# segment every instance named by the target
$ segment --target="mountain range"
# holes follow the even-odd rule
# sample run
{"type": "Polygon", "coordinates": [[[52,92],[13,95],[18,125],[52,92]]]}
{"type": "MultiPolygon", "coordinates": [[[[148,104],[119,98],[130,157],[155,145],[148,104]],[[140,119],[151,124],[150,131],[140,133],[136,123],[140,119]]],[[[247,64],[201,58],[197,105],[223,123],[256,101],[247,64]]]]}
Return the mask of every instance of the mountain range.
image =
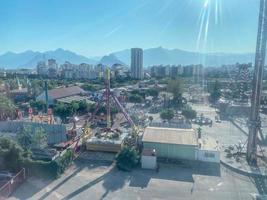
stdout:
{"type": "MultiPolygon", "coordinates": [[[[96,64],[100,63],[111,66],[116,63],[130,66],[131,53],[130,49],[123,50],[106,55],[102,57],[95,57],[89,58],[75,53],[71,51],[65,50],[60,48],[53,51],[47,51],[42,53],[33,51],[27,51],[20,53],[8,52],[0,56],[0,68],[14,69],[15,68],[35,68],[37,63],[42,60],[51,58],[56,59],[59,64],[63,64],[66,60],[74,64],[86,63],[91,64],[96,64]]],[[[241,54],[235,53],[206,53],[208,54],[186,51],[178,49],[168,49],[161,47],[156,48],[144,49],[144,66],[158,65],[177,64],[185,65],[194,64],[203,64],[210,67],[215,67],[228,64],[242,63],[246,63],[253,62],[254,58],[254,53],[245,53],[241,54]]]]}

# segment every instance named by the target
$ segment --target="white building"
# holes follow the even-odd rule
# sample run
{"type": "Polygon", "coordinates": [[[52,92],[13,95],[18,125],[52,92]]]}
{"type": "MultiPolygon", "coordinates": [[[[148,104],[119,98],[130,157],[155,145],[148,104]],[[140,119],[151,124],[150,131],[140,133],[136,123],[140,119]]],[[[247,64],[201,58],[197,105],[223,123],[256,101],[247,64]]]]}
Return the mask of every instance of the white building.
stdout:
{"type": "Polygon", "coordinates": [[[94,66],[89,64],[83,63],[79,65],[76,65],[69,62],[65,62],[62,66],[61,64],[62,74],[62,76],[67,79],[94,79],[98,77],[98,73],[94,66]]]}
{"type": "Polygon", "coordinates": [[[132,48],[131,51],[131,74],[132,78],[137,79],[143,79],[144,75],[143,68],[143,50],[140,48],[132,48]]]}
{"type": "Polygon", "coordinates": [[[37,71],[38,75],[43,76],[49,75],[48,74],[48,66],[47,66],[45,61],[41,61],[37,63],[37,71]]]}

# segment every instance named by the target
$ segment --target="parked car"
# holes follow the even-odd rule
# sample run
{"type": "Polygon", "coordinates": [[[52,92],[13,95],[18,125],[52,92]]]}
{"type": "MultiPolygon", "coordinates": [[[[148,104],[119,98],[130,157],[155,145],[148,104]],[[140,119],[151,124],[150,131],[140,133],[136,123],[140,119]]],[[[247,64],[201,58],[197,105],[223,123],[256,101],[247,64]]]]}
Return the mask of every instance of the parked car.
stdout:
{"type": "Polygon", "coordinates": [[[7,171],[0,171],[0,181],[6,181],[12,179],[13,175],[13,174],[7,171]]]}

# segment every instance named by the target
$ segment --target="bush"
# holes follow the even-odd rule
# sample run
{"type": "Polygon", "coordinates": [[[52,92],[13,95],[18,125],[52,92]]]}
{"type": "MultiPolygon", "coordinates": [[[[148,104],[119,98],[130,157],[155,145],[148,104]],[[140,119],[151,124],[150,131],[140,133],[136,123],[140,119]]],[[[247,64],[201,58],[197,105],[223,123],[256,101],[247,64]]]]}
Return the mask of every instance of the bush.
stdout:
{"type": "Polygon", "coordinates": [[[0,138],[0,160],[2,160],[4,161],[0,163],[0,168],[8,169],[15,172],[19,170],[20,170],[22,164],[24,159],[23,156],[27,156],[27,154],[24,154],[24,150],[14,141],[9,138],[1,137],[0,138]]]}
{"type": "Polygon", "coordinates": [[[142,103],[144,99],[143,98],[141,95],[137,94],[133,94],[131,95],[130,95],[128,99],[129,99],[129,102],[134,103],[142,103]]]}
{"type": "Polygon", "coordinates": [[[139,161],[139,157],[137,151],[135,149],[127,147],[123,147],[123,148],[118,154],[116,157],[116,164],[119,170],[126,171],[130,171],[137,165],[139,161]]]}
{"type": "Polygon", "coordinates": [[[196,118],[197,113],[196,112],[195,110],[191,109],[186,109],[182,111],[182,115],[186,117],[188,119],[192,119],[196,118]]]}
{"type": "Polygon", "coordinates": [[[174,113],[173,110],[167,109],[169,110],[164,110],[160,113],[160,117],[165,120],[170,120],[174,117],[174,113]]]}
{"type": "Polygon", "coordinates": [[[54,160],[49,162],[43,161],[38,161],[29,159],[25,160],[24,165],[24,167],[30,171],[32,175],[40,177],[40,176],[43,177],[58,178],[71,164],[73,160],[73,154],[72,150],[67,150],[64,155],[61,156],[54,160]]]}

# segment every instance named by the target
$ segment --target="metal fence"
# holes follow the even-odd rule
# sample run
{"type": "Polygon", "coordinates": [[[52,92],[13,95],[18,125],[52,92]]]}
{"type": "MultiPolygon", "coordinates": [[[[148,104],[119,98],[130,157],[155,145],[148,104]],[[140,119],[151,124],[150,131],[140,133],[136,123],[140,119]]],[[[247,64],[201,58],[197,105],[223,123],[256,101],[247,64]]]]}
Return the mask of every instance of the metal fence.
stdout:
{"type": "Polygon", "coordinates": [[[188,123],[183,123],[167,122],[166,123],[160,122],[153,122],[149,124],[151,125],[149,126],[154,127],[159,127],[170,128],[185,129],[191,129],[192,127],[192,125],[188,123]]]}
{"type": "Polygon", "coordinates": [[[13,178],[0,188],[0,200],[4,200],[8,198],[24,181],[26,177],[25,174],[25,169],[23,169],[18,173],[13,177],[13,178]]]}
{"type": "Polygon", "coordinates": [[[4,121],[0,122],[0,132],[9,133],[17,133],[25,126],[29,126],[32,132],[35,133],[35,132],[37,128],[41,128],[46,132],[48,141],[48,144],[55,144],[59,143],[64,142],[67,140],[66,135],[66,126],[61,124],[53,124],[37,123],[33,122],[15,121],[4,121]]]}

